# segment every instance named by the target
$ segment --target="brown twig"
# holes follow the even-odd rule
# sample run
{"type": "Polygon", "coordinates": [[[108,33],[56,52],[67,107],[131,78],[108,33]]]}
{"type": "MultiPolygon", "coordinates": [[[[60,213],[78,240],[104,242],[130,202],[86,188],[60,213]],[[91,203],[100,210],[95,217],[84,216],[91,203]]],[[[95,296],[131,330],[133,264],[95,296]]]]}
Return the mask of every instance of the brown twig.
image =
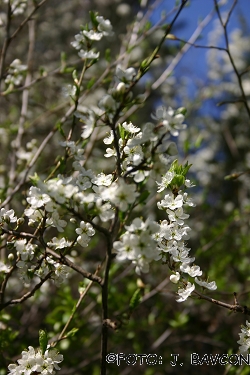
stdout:
{"type": "MultiPolygon", "coordinates": [[[[200,292],[195,291],[192,293],[196,295],[200,298],[198,299],[203,299],[209,302],[225,308],[230,310],[234,312],[239,312],[246,315],[250,315],[250,309],[246,306],[242,306],[238,304],[238,302],[233,304],[229,304],[222,301],[217,300],[206,295],[200,293],[200,292]]],[[[235,297],[236,294],[234,292],[234,297],[235,297]]],[[[235,298],[234,298],[234,302],[236,301],[235,298]]]]}
{"type": "Polygon", "coordinates": [[[46,254],[52,255],[54,258],[62,264],[63,264],[69,267],[77,272],[83,276],[83,277],[95,282],[101,285],[103,284],[103,282],[102,278],[85,270],[79,266],[75,264],[71,261],[65,256],[61,254],[59,254],[52,250],[48,248],[46,248],[46,254]]]}
{"type": "Polygon", "coordinates": [[[34,295],[37,290],[44,284],[44,282],[48,280],[53,272],[54,271],[50,271],[38,284],[36,284],[34,288],[25,294],[21,297],[17,299],[14,299],[8,301],[8,302],[0,304],[0,311],[4,309],[6,307],[10,305],[13,305],[18,304],[23,302],[34,295]]]}

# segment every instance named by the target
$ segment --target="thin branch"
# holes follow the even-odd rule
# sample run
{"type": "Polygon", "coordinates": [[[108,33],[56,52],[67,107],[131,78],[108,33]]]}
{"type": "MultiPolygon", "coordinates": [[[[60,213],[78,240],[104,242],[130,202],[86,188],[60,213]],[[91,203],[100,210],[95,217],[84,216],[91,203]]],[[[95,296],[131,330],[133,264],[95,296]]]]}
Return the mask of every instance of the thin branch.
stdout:
{"type": "Polygon", "coordinates": [[[237,0],[234,0],[234,2],[231,7],[231,8],[228,13],[226,20],[224,24],[225,28],[226,28],[230,19],[234,9],[237,3],[237,0]]]}
{"type": "Polygon", "coordinates": [[[85,270],[79,266],[78,266],[71,261],[65,256],[61,254],[58,254],[54,251],[48,248],[46,248],[46,254],[47,254],[51,255],[61,263],[73,269],[84,277],[97,283],[102,286],[103,282],[102,278],[85,270]]]}
{"type": "Polygon", "coordinates": [[[16,231],[17,230],[10,230],[3,227],[1,227],[1,231],[4,233],[8,234],[12,236],[16,236],[14,237],[19,238],[34,239],[38,240],[38,237],[35,235],[29,233],[16,231]]]}
{"type": "MultiPolygon", "coordinates": [[[[64,338],[65,333],[67,330],[71,322],[83,299],[87,294],[89,290],[93,284],[93,280],[92,282],[91,280],[85,289],[81,294],[80,292],[80,296],[69,318],[59,336],[56,340],[51,343],[51,347],[53,347],[60,341],[64,338]]],[[[95,275],[97,275],[100,270],[100,266],[98,266],[94,274],[95,275]]],[[[67,335],[66,336],[67,338],[67,335]]]]}
{"type": "Polygon", "coordinates": [[[238,304],[230,304],[217,300],[205,295],[200,293],[196,291],[194,291],[193,294],[195,294],[200,298],[198,299],[203,299],[209,302],[225,308],[230,310],[234,312],[239,312],[246,315],[250,315],[250,309],[246,306],[242,306],[238,304]]]}
{"type": "Polygon", "coordinates": [[[35,285],[35,286],[32,290],[28,292],[18,299],[9,300],[9,301],[0,305],[0,311],[4,309],[6,307],[10,305],[18,304],[23,302],[34,295],[37,290],[43,285],[46,280],[48,280],[53,272],[54,271],[50,271],[39,283],[35,285]]]}
{"type": "MultiPolygon", "coordinates": [[[[11,12],[11,8],[10,1],[8,3],[7,26],[6,24],[6,35],[1,53],[0,60],[0,80],[2,79],[3,73],[4,63],[7,52],[7,50],[11,42],[18,34],[27,23],[32,17],[34,14],[47,0],[43,0],[38,4],[37,4],[33,10],[31,12],[22,22],[19,26],[10,37],[10,28],[11,12]]],[[[0,90],[1,92],[1,88],[0,86],[0,90]]]]}
{"type": "Polygon", "coordinates": [[[10,0],[8,3],[7,17],[6,28],[5,37],[3,45],[1,52],[0,59],[0,92],[1,90],[1,83],[3,75],[4,64],[7,52],[9,40],[10,31],[11,19],[11,9],[10,0]]]}
{"type": "Polygon", "coordinates": [[[14,32],[9,39],[9,43],[16,37],[21,30],[27,23],[32,17],[35,13],[47,0],[42,0],[40,3],[35,6],[35,7],[27,17],[23,21],[19,26],[14,32]]]}
{"type": "Polygon", "coordinates": [[[153,84],[152,86],[152,90],[156,90],[161,84],[165,82],[165,81],[168,77],[173,71],[182,58],[184,54],[188,53],[187,52],[197,39],[205,27],[211,20],[212,19],[215,12],[213,9],[203,20],[204,21],[200,22],[198,26],[188,41],[182,48],[179,53],[175,56],[171,63],[167,68],[161,75],[153,84]]]}
{"type": "Polygon", "coordinates": [[[191,42],[190,43],[191,37],[189,41],[184,40],[175,36],[172,37],[168,39],[181,42],[185,44],[185,45],[187,44],[191,46],[192,47],[203,49],[214,49],[218,50],[227,51],[227,49],[223,47],[214,46],[212,45],[207,45],[209,46],[197,44],[191,42]]]}
{"type": "Polygon", "coordinates": [[[217,15],[219,19],[224,32],[224,35],[226,47],[226,51],[233,69],[237,78],[239,86],[241,93],[243,103],[247,112],[249,119],[250,117],[250,110],[244,88],[243,87],[242,77],[240,73],[239,73],[234,61],[233,56],[232,56],[229,44],[229,40],[228,36],[227,27],[228,22],[234,8],[237,2],[237,0],[235,0],[229,12],[226,22],[223,22],[219,8],[217,1],[218,0],[214,0],[215,7],[217,15]]]}
{"type": "MultiPolygon", "coordinates": [[[[11,194],[13,187],[15,181],[18,176],[16,168],[17,166],[17,152],[21,147],[22,143],[22,139],[24,132],[24,125],[27,117],[29,96],[29,90],[25,89],[22,93],[22,104],[20,117],[18,126],[18,130],[17,135],[15,141],[11,144],[13,144],[13,150],[11,158],[9,177],[7,196],[11,194]]],[[[28,25],[29,27],[29,46],[27,60],[27,66],[28,70],[25,82],[25,86],[30,84],[32,77],[32,61],[34,49],[35,41],[35,20],[31,20],[28,25]]]]}
{"type": "Polygon", "coordinates": [[[108,326],[106,323],[109,317],[108,305],[109,287],[109,274],[112,262],[112,247],[113,249],[112,233],[114,230],[115,226],[111,225],[109,235],[106,235],[106,241],[107,245],[106,254],[106,261],[105,265],[104,276],[102,286],[102,317],[103,325],[102,323],[101,346],[101,368],[100,375],[106,375],[106,364],[107,366],[106,359],[107,352],[108,336],[108,326]]]}

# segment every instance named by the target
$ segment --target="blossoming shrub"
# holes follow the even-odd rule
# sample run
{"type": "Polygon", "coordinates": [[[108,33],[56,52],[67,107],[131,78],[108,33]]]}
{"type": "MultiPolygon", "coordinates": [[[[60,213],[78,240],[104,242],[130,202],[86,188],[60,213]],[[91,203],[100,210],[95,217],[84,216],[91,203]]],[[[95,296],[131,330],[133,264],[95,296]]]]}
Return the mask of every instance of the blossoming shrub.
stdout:
{"type": "MultiPolygon", "coordinates": [[[[0,226],[1,230],[0,293],[1,318],[0,335],[1,347],[0,356],[2,373],[8,369],[10,374],[55,374],[62,366],[61,374],[91,372],[105,374],[108,366],[108,352],[123,352],[126,348],[137,353],[159,351],[159,356],[172,354],[172,346],[164,350],[160,344],[178,328],[184,332],[189,323],[193,328],[196,308],[200,319],[200,306],[190,298],[211,302],[234,311],[249,314],[248,308],[239,304],[235,293],[233,302],[225,303],[209,296],[218,289],[216,282],[208,276],[210,271],[205,262],[200,267],[199,258],[189,243],[195,243],[195,234],[200,220],[192,221],[192,213],[200,194],[191,177],[199,181],[199,171],[195,168],[196,158],[190,151],[193,166],[182,155],[188,148],[184,133],[188,134],[188,114],[185,108],[169,101],[154,107],[151,112],[147,108],[152,91],[145,82],[154,72],[154,64],[160,56],[166,38],[176,39],[171,33],[187,2],[183,1],[175,7],[167,25],[157,30],[163,33],[150,53],[141,47],[141,60],[131,64],[132,54],[156,30],[148,25],[146,13],[138,12],[127,42],[115,57],[111,46],[117,36],[110,20],[92,11],[88,21],[72,39],[69,61],[62,52],[60,67],[49,71],[40,67],[40,71],[33,72],[31,63],[35,44],[35,24],[32,14],[38,14],[46,2],[5,1],[4,28],[9,29],[19,16],[24,18],[11,36],[6,36],[1,55],[1,100],[13,103],[4,117],[1,129],[3,149],[8,149],[8,156],[3,155],[1,190],[0,226]],[[17,56],[8,63],[8,54],[12,41],[25,25],[29,27],[29,53],[26,66],[17,56]],[[60,99],[53,108],[45,109],[40,101],[39,83],[45,88],[51,77],[60,79],[66,77],[60,92],[60,99]],[[168,297],[147,305],[147,301],[157,293],[164,292],[168,297]],[[167,314],[167,327],[164,333],[159,320],[167,314]],[[41,112],[31,106],[37,99],[42,108],[41,112]],[[183,313],[180,303],[185,301],[187,312],[183,313]],[[105,50],[100,42],[110,44],[105,50]]],[[[248,328],[243,327],[239,337],[240,353],[246,353],[250,345],[248,328]]],[[[206,317],[207,333],[212,330],[212,316],[206,317]]],[[[152,373],[144,366],[137,368],[145,374],[152,373]]],[[[117,368],[109,367],[109,373],[117,373],[117,368]]],[[[155,367],[162,371],[162,362],[155,367]]],[[[164,371],[168,371],[169,364],[164,364],[164,371]]],[[[54,101],[48,90],[49,100],[54,101]]],[[[204,343],[202,350],[208,350],[204,343]]]]}

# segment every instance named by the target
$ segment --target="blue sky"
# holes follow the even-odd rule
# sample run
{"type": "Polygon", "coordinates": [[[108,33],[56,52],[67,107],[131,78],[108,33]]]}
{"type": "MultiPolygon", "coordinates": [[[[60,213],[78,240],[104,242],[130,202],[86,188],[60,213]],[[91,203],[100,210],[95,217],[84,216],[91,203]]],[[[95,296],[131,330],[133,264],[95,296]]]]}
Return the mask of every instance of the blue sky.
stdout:
{"type": "MultiPolygon", "coordinates": [[[[185,7],[179,17],[177,21],[183,25],[183,27],[179,29],[175,29],[175,35],[181,39],[188,40],[196,29],[199,22],[205,18],[214,8],[214,0],[189,0],[190,5],[185,7]]],[[[195,75],[201,78],[206,76],[207,69],[206,62],[206,56],[207,50],[198,48],[191,47],[184,57],[182,59],[176,69],[176,73],[180,72],[190,74],[194,73],[195,68],[195,75]]],[[[245,22],[246,32],[250,33],[250,0],[238,0],[231,17],[228,26],[228,32],[237,27],[243,27],[239,20],[245,17],[245,22]]],[[[172,9],[175,4],[175,0],[163,0],[161,4],[157,8],[153,14],[152,21],[155,22],[160,19],[161,12],[165,11],[167,13],[172,9]]],[[[207,45],[208,39],[207,41],[208,34],[213,28],[214,21],[217,17],[216,13],[212,19],[203,30],[201,34],[201,38],[195,42],[198,44],[207,45]]],[[[231,7],[234,1],[235,0],[228,0],[226,4],[220,9],[227,12],[231,7]]],[[[169,23],[173,16],[167,20],[169,23]]],[[[168,43],[172,43],[169,40],[168,43]]]]}

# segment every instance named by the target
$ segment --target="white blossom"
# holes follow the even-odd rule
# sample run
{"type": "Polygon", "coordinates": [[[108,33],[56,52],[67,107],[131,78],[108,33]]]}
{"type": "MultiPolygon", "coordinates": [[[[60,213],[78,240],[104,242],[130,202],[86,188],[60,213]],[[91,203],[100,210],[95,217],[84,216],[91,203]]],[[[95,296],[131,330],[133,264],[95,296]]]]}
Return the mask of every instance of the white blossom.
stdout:
{"type": "Polygon", "coordinates": [[[103,141],[105,144],[111,144],[113,142],[114,138],[114,136],[112,132],[110,132],[107,137],[104,138],[103,141]]]}
{"type": "Polygon", "coordinates": [[[139,194],[136,190],[136,185],[133,184],[127,185],[123,179],[121,179],[117,182],[113,182],[106,191],[102,193],[102,196],[104,200],[108,200],[116,206],[122,211],[126,211],[128,209],[128,205],[134,203],[134,202],[136,198],[139,194]]]}
{"type": "Polygon", "coordinates": [[[0,224],[4,222],[9,223],[13,223],[17,221],[17,217],[15,215],[14,217],[15,213],[13,209],[9,210],[4,209],[6,208],[1,208],[0,213],[0,224]]]}
{"type": "Polygon", "coordinates": [[[159,187],[157,191],[158,193],[161,192],[167,188],[168,188],[169,185],[173,179],[175,175],[175,173],[173,172],[168,171],[162,178],[162,179],[161,183],[160,183],[156,181],[156,183],[159,187]]]}
{"type": "Polygon", "coordinates": [[[79,174],[76,179],[76,184],[79,188],[80,191],[82,191],[86,190],[92,186],[91,180],[89,179],[90,178],[81,174],[79,174]]]}
{"type": "Polygon", "coordinates": [[[186,288],[179,288],[178,291],[179,298],[175,301],[180,302],[184,302],[191,294],[195,288],[195,285],[190,283],[189,281],[186,286],[184,287],[186,288]]]}
{"type": "Polygon", "coordinates": [[[20,253],[21,259],[21,260],[25,261],[28,260],[32,260],[34,256],[34,252],[37,247],[38,246],[30,243],[29,242],[28,244],[26,239],[21,239],[15,241],[14,245],[19,255],[20,253]]]}
{"type": "Polygon", "coordinates": [[[103,204],[102,199],[97,199],[96,203],[97,211],[98,209],[98,214],[100,218],[103,222],[105,222],[112,219],[115,215],[115,211],[114,210],[109,202],[107,202],[103,204]]]}
{"type": "Polygon", "coordinates": [[[116,70],[116,75],[120,81],[122,81],[126,83],[128,83],[132,81],[136,74],[135,68],[131,67],[124,70],[122,69],[120,65],[117,65],[116,70]]]}
{"type": "Polygon", "coordinates": [[[39,373],[43,375],[55,374],[55,370],[61,370],[57,363],[61,363],[63,360],[63,356],[54,349],[47,349],[43,355],[40,349],[36,350],[30,345],[27,350],[22,351],[22,357],[17,360],[18,365],[16,364],[11,364],[8,366],[9,374],[16,375],[20,375],[24,374],[26,375],[30,375],[34,373],[39,373]]]}
{"type": "Polygon", "coordinates": [[[159,253],[157,249],[156,242],[154,238],[154,234],[159,230],[159,225],[155,222],[148,219],[144,222],[141,218],[135,218],[131,224],[131,225],[125,227],[127,231],[123,234],[120,241],[114,241],[114,249],[117,253],[116,259],[120,261],[131,260],[136,267],[136,273],[141,274],[141,272],[148,272],[149,268],[149,263],[153,260],[157,260],[160,258],[159,253]]]}
{"type": "Polygon", "coordinates": [[[54,247],[56,249],[60,249],[68,247],[72,245],[72,242],[68,241],[63,237],[64,238],[58,239],[57,237],[53,237],[51,241],[47,243],[49,245],[47,246],[54,247]]]}
{"type": "Polygon", "coordinates": [[[98,186],[109,186],[112,182],[113,177],[112,174],[106,175],[103,173],[101,173],[99,174],[91,180],[92,183],[98,186]]]}
{"type": "Polygon", "coordinates": [[[77,242],[83,247],[87,247],[91,237],[95,234],[95,231],[93,227],[90,223],[86,223],[83,221],[80,222],[80,227],[75,230],[75,232],[79,235],[77,238],[77,242]]]}
{"type": "Polygon", "coordinates": [[[184,119],[184,115],[180,113],[175,114],[175,112],[170,106],[167,110],[165,106],[161,106],[156,109],[156,111],[155,115],[152,115],[152,118],[158,121],[160,121],[164,128],[168,131],[174,136],[178,136],[179,134],[179,130],[185,129],[187,124],[183,124],[184,119]]]}
{"type": "Polygon", "coordinates": [[[10,65],[7,76],[5,80],[5,83],[9,85],[15,85],[17,86],[21,84],[23,78],[24,72],[28,71],[27,70],[27,66],[26,65],[22,65],[20,60],[19,59],[15,59],[10,65]]]}
{"type": "Polygon", "coordinates": [[[10,267],[9,267],[1,261],[0,262],[0,272],[8,273],[10,269],[10,267]]]}
{"type": "Polygon", "coordinates": [[[84,45],[85,47],[86,39],[83,33],[81,31],[79,34],[75,35],[75,41],[71,42],[71,44],[75,49],[80,50],[84,45]]]}
{"type": "Polygon", "coordinates": [[[43,206],[51,200],[51,199],[48,194],[43,193],[40,188],[39,188],[32,186],[29,191],[27,200],[28,202],[32,207],[33,208],[39,208],[43,206]]]}
{"type": "Polygon", "coordinates": [[[196,265],[190,266],[188,265],[190,264],[184,263],[180,266],[180,270],[185,273],[187,273],[192,277],[200,276],[202,275],[202,271],[201,271],[199,266],[194,266],[196,265]]]}
{"type": "Polygon", "coordinates": [[[57,228],[58,232],[63,232],[65,227],[66,227],[67,223],[65,220],[60,219],[59,213],[56,211],[52,213],[51,218],[46,221],[48,224],[53,226],[57,228]]]}
{"type": "MultiPolygon", "coordinates": [[[[195,281],[196,283],[204,288],[206,288],[210,290],[216,290],[217,288],[215,281],[209,282],[210,283],[203,281],[199,280],[196,276],[195,278],[195,281]]],[[[197,276],[199,276],[198,274],[197,276]]]]}
{"type": "Polygon", "coordinates": [[[129,147],[129,142],[128,145],[124,147],[124,152],[127,156],[125,160],[125,163],[131,163],[131,164],[136,166],[140,164],[142,162],[144,155],[142,149],[143,148],[139,145],[133,147],[129,147]]]}
{"type": "Polygon", "coordinates": [[[79,57],[83,59],[98,59],[100,54],[99,52],[94,52],[94,50],[84,51],[86,50],[81,49],[78,53],[79,57]]]}
{"type": "MultiPolygon", "coordinates": [[[[12,14],[14,15],[18,15],[23,13],[27,5],[27,0],[10,0],[11,10],[12,14]]],[[[4,0],[4,3],[8,3],[9,0],[4,0]]]]}
{"type": "Polygon", "coordinates": [[[174,211],[167,209],[167,213],[170,221],[172,222],[176,222],[180,225],[183,225],[185,219],[189,218],[190,215],[184,213],[183,208],[181,207],[179,208],[178,208],[174,211]]]}
{"type": "Polygon", "coordinates": [[[112,26],[110,22],[110,20],[106,19],[106,20],[101,16],[97,16],[96,19],[99,24],[97,28],[98,28],[98,32],[99,31],[105,36],[109,36],[113,35],[112,26]]]}
{"type": "Polygon", "coordinates": [[[103,35],[104,34],[100,32],[100,33],[93,31],[95,30],[86,31],[88,30],[83,30],[82,33],[85,37],[93,41],[98,41],[102,39],[103,35]]]}
{"type": "Polygon", "coordinates": [[[174,210],[177,208],[178,208],[182,207],[183,203],[183,196],[180,194],[179,194],[175,197],[173,193],[171,193],[166,195],[165,195],[164,199],[160,202],[157,203],[158,208],[160,209],[169,208],[170,210],[174,210]]]}
{"type": "Polygon", "coordinates": [[[131,123],[124,122],[123,124],[122,122],[122,127],[127,131],[132,134],[134,134],[140,132],[141,129],[135,126],[130,122],[131,123]]]}
{"type": "Polygon", "coordinates": [[[116,156],[116,152],[115,149],[107,148],[106,151],[107,152],[103,155],[108,158],[114,156],[116,156]]]}
{"type": "Polygon", "coordinates": [[[240,345],[239,350],[240,354],[245,354],[249,351],[250,345],[250,324],[247,320],[246,322],[246,326],[244,326],[242,325],[241,329],[241,333],[239,333],[240,338],[241,339],[236,342],[240,345]]]}

